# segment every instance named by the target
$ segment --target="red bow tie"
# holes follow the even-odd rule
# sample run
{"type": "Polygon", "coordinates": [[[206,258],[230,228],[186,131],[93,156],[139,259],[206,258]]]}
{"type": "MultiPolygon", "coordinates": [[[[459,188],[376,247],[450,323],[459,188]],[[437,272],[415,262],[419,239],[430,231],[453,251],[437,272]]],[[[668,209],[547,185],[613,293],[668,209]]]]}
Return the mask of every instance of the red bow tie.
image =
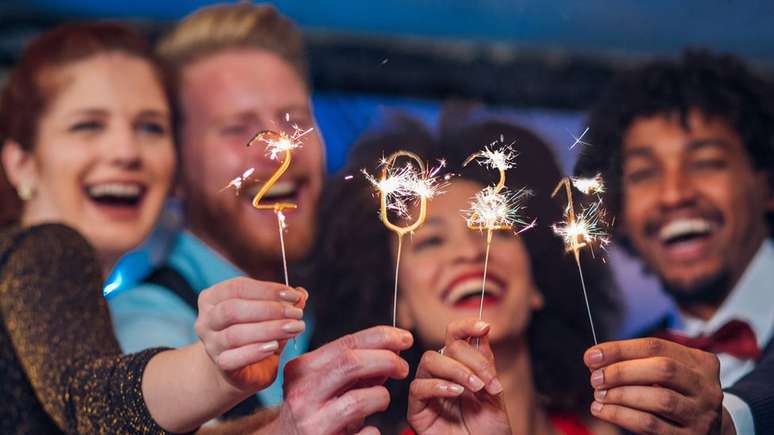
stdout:
{"type": "Polygon", "coordinates": [[[731,320],[711,335],[704,335],[697,337],[689,337],[682,334],[670,331],[660,331],[654,334],[656,337],[666,339],[682,345],[714,353],[725,353],[744,360],[759,360],[761,353],[755,335],[748,323],[738,320],[731,320]]]}

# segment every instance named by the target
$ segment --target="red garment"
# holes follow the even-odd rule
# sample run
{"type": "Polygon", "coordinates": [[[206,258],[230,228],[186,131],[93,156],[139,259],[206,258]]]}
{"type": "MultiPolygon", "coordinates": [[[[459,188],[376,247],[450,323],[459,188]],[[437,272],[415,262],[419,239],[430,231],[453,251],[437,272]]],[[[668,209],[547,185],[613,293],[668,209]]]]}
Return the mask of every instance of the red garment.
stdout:
{"type": "Polygon", "coordinates": [[[761,355],[754,332],[747,322],[734,319],[728,322],[711,335],[704,335],[697,337],[689,337],[673,331],[660,331],[653,335],[657,337],[666,339],[682,345],[715,353],[725,353],[744,360],[758,360],[761,355]]]}
{"type": "MultiPolygon", "coordinates": [[[[593,435],[583,424],[580,418],[573,414],[564,414],[554,413],[549,415],[549,420],[554,427],[564,435],[593,435]]],[[[416,435],[414,431],[410,428],[407,428],[401,432],[401,435],[416,435]]]]}

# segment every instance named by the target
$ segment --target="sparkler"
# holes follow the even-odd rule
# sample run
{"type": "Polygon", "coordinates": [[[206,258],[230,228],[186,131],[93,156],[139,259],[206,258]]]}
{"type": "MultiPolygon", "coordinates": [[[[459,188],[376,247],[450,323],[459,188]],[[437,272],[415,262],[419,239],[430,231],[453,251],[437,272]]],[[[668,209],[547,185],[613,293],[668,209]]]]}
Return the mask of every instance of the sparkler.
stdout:
{"type": "Polygon", "coordinates": [[[371,182],[380,196],[380,219],[386,227],[397,235],[398,244],[397,248],[395,272],[393,306],[393,327],[396,327],[398,283],[403,237],[419,228],[424,223],[427,214],[428,200],[438,193],[440,187],[436,175],[445,165],[445,161],[441,161],[438,167],[428,170],[420,157],[411,152],[400,150],[381,160],[380,165],[381,171],[378,179],[369,174],[366,170],[362,170],[367,180],[371,182]],[[389,218],[390,210],[402,218],[410,218],[409,207],[418,203],[419,209],[418,214],[414,222],[405,226],[400,226],[391,222],[389,218]],[[395,161],[401,157],[410,159],[415,163],[416,167],[410,161],[401,167],[395,167],[395,161]]]}
{"type": "Polygon", "coordinates": [[[566,221],[552,225],[553,232],[562,238],[567,252],[573,252],[578,269],[583,293],[594,342],[598,343],[590,308],[587,292],[580,261],[580,250],[586,246],[593,250],[593,246],[597,245],[603,248],[609,243],[609,237],[606,231],[607,224],[605,219],[606,214],[602,204],[602,199],[598,195],[604,192],[604,184],[601,175],[597,175],[590,178],[565,177],[558,184],[552,194],[553,198],[564,188],[568,201],[564,214],[566,221]],[[585,195],[597,195],[596,200],[590,205],[582,207],[579,214],[575,214],[573,198],[573,187],[585,195]]]}
{"type": "MultiPolygon", "coordinates": [[[[281,249],[285,284],[289,286],[289,281],[284,239],[284,232],[287,228],[285,216],[283,210],[291,208],[297,208],[297,204],[286,202],[279,202],[272,204],[264,204],[260,201],[272,187],[287,170],[291,162],[291,151],[302,147],[301,138],[311,132],[313,128],[304,130],[292,123],[293,133],[288,135],[285,131],[277,132],[270,130],[259,131],[248,143],[248,147],[260,142],[266,143],[266,156],[272,160],[279,160],[282,155],[282,162],[280,166],[263,185],[253,198],[252,204],[255,209],[270,209],[274,211],[277,218],[281,249]]],[[[234,189],[237,196],[246,182],[250,181],[254,173],[254,168],[249,168],[240,175],[232,180],[221,190],[234,189]]],[[[286,115],[286,122],[290,117],[286,115]]]]}
{"type": "Polygon", "coordinates": [[[505,171],[513,167],[516,155],[508,145],[497,150],[493,150],[488,147],[481,151],[472,155],[465,160],[463,167],[475,160],[481,165],[499,171],[499,180],[495,186],[487,186],[476,194],[470,203],[470,208],[464,211],[464,215],[468,228],[487,232],[486,243],[486,250],[479,313],[479,319],[483,319],[483,309],[490,249],[493,231],[502,230],[513,231],[518,224],[524,227],[514,233],[519,234],[534,226],[536,222],[527,223],[522,216],[525,199],[532,193],[524,188],[512,193],[505,186],[505,171]]]}
{"type": "Polygon", "coordinates": [[[289,168],[291,161],[291,151],[302,146],[301,138],[314,129],[301,130],[297,125],[293,125],[294,132],[290,135],[283,131],[279,132],[268,130],[259,131],[246,145],[251,146],[257,142],[265,142],[267,155],[272,160],[279,160],[279,156],[283,155],[282,164],[272,175],[256,194],[251,202],[255,209],[270,209],[274,211],[277,218],[285,283],[289,287],[289,281],[284,239],[284,232],[286,228],[284,210],[297,208],[297,204],[286,202],[279,202],[272,204],[261,204],[260,201],[276,182],[289,168]]]}

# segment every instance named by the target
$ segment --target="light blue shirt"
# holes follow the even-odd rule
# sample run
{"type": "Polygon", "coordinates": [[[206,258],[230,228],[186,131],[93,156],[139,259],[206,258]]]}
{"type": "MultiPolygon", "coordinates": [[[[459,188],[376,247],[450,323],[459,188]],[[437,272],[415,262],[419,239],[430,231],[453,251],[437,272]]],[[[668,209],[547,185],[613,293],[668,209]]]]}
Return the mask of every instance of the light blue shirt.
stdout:
{"type": "MultiPolygon", "coordinates": [[[[116,335],[124,352],[130,353],[153,347],[182,347],[199,340],[193,329],[197,314],[186,302],[166,288],[153,284],[142,283],[134,287],[121,291],[109,299],[108,303],[116,335]]],[[[222,281],[246,275],[188,231],[182,231],[176,236],[166,263],[179,272],[197,293],[222,281]]],[[[256,393],[262,405],[267,407],[278,405],[282,400],[282,391],[283,369],[287,361],[298,356],[308,349],[313,323],[309,316],[305,314],[306,330],[286,346],[282,354],[277,379],[271,386],[256,393]]]]}

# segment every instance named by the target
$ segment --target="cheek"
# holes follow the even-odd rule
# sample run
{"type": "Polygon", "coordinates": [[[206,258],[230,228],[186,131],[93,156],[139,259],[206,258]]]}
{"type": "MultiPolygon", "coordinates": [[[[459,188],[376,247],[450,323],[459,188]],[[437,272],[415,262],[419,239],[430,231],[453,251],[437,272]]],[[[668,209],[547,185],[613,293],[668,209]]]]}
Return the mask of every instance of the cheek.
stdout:
{"type": "Polygon", "coordinates": [[[399,285],[400,291],[404,291],[404,295],[408,298],[409,302],[413,301],[424,300],[430,297],[434,290],[433,286],[438,280],[438,262],[423,256],[416,256],[404,254],[401,260],[402,269],[399,275],[399,285]]]}

